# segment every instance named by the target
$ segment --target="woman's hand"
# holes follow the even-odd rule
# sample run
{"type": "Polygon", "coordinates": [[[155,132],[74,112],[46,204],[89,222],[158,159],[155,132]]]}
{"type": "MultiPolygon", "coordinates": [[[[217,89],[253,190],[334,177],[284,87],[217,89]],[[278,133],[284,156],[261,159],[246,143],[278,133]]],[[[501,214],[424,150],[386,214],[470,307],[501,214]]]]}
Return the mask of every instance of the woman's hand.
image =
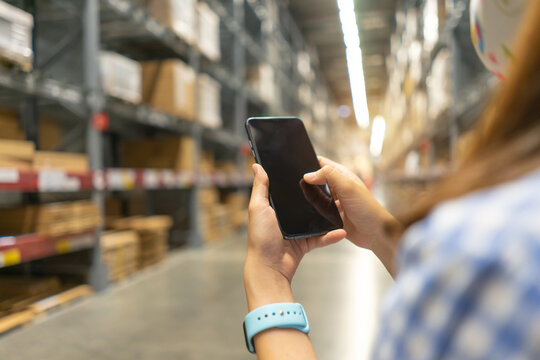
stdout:
{"type": "Polygon", "coordinates": [[[360,179],[342,165],[322,157],[318,157],[322,168],[318,172],[305,174],[304,179],[308,184],[319,185],[328,184],[333,195],[343,220],[344,228],[348,235],[348,239],[358,246],[373,250],[392,275],[394,270],[394,256],[401,230],[401,226],[397,220],[377,202],[370,192],[360,179]]]}
{"type": "Polygon", "coordinates": [[[267,174],[260,165],[256,164],[253,167],[255,178],[249,208],[248,235],[248,249],[244,272],[244,280],[246,288],[246,293],[250,310],[269,303],[278,302],[288,302],[293,300],[290,284],[302,257],[311,250],[338,242],[346,236],[346,232],[342,229],[332,231],[323,236],[303,239],[285,240],[280,231],[274,209],[270,205],[268,195],[268,186],[269,182],[267,174]]]}

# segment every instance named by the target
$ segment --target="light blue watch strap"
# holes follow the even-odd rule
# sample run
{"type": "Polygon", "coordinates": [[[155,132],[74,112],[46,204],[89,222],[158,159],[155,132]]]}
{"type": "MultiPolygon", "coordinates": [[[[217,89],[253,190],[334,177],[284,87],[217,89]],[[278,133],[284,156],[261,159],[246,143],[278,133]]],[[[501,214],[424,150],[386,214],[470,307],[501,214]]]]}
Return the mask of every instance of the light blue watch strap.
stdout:
{"type": "Polygon", "coordinates": [[[246,344],[251,353],[255,353],[253,342],[253,337],[260,332],[272,328],[293,328],[301,331],[307,334],[310,330],[308,320],[302,305],[298,303],[275,303],[260,307],[254,310],[247,315],[244,320],[244,328],[246,344]]]}

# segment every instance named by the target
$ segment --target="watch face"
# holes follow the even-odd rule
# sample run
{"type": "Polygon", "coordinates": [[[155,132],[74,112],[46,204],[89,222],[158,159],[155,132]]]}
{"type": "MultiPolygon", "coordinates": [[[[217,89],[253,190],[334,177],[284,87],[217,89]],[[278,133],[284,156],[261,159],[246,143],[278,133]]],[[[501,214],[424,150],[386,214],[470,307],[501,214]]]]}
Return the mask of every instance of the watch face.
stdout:
{"type": "Polygon", "coordinates": [[[255,353],[250,350],[250,346],[249,346],[247,334],[246,329],[245,322],[243,322],[243,327],[244,337],[246,345],[247,348],[249,352],[254,353],[255,353]]]}

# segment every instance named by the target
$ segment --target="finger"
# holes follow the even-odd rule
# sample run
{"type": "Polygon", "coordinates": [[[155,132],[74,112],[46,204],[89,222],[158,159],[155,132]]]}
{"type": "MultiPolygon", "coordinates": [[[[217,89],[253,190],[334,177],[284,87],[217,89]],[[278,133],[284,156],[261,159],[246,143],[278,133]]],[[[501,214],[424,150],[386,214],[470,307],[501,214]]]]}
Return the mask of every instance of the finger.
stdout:
{"type": "Polygon", "coordinates": [[[300,187],[303,193],[305,198],[317,211],[321,215],[332,223],[335,224],[341,222],[340,214],[335,211],[335,207],[334,200],[324,191],[318,186],[309,185],[302,179],[300,182],[300,187]]]}
{"type": "Polygon", "coordinates": [[[322,168],[323,167],[326,165],[332,166],[335,168],[343,169],[344,167],[345,166],[341,164],[322,156],[318,156],[319,162],[322,168]]]}
{"type": "Polygon", "coordinates": [[[254,164],[252,168],[255,176],[252,191],[250,202],[250,208],[256,207],[269,206],[268,193],[269,180],[267,175],[262,166],[258,164],[254,164]]]}
{"type": "Polygon", "coordinates": [[[337,207],[339,212],[340,212],[340,214],[344,212],[343,209],[343,208],[340,201],[338,200],[335,201],[336,207],[337,207]]]}
{"type": "Polygon", "coordinates": [[[322,236],[311,239],[308,243],[310,248],[309,251],[313,250],[313,249],[325,247],[336,243],[344,239],[348,235],[344,229],[338,229],[329,232],[322,236]]]}
{"type": "Polygon", "coordinates": [[[343,174],[347,176],[353,181],[360,184],[364,185],[363,181],[354,173],[352,172],[346,167],[342,164],[336,162],[327,158],[320,156],[318,156],[321,167],[328,166],[329,166],[335,169],[343,174]]]}
{"type": "Polygon", "coordinates": [[[308,183],[314,185],[323,185],[328,184],[332,188],[339,184],[339,182],[343,181],[340,176],[335,173],[339,172],[330,165],[325,165],[320,169],[314,172],[308,173],[304,175],[304,180],[308,183]]]}

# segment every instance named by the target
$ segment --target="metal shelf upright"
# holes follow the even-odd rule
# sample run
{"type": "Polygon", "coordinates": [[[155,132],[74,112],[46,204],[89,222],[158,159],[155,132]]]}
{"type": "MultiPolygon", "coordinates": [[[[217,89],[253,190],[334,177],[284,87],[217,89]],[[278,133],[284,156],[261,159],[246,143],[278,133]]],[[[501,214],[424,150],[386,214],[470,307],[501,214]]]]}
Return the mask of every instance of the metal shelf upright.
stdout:
{"type": "MultiPolygon", "coordinates": [[[[290,13],[285,9],[288,27],[292,32],[289,42],[278,23],[269,25],[270,7],[279,8],[278,0],[197,0],[207,3],[218,15],[230,37],[231,56],[230,63],[212,61],[151,16],[145,9],[130,0],[7,0],[13,4],[30,12],[35,18],[34,37],[34,71],[25,72],[0,66],[0,93],[17,97],[17,108],[29,140],[34,141],[39,149],[39,116],[42,109],[50,110],[54,117],[61,112],[61,118],[76,127],[66,136],[70,143],[83,144],[92,170],[84,174],[56,173],[54,179],[46,172],[35,171],[10,173],[17,181],[5,177],[1,170],[0,192],[28,194],[28,202],[37,202],[42,194],[82,194],[91,197],[104,215],[105,211],[105,196],[113,191],[150,190],[182,191],[190,194],[187,206],[190,216],[188,244],[193,247],[203,246],[199,213],[199,192],[201,188],[213,186],[248,192],[249,177],[245,176],[240,148],[247,142],[243,124],[250,115],[299,115],[300,109],[307,108],[313,116],[313,109],[299,102],[297,87],[306,81],[299,72],[296,62],[299,51],[309,50],[290,13]],[[112,50],[138,61],[157,59],[178,58],[189,64],[197,73],[206,73],[221,83],[231,100],[228,109],[229,123],[222,129],[210,129],[200,124],[160,112],[145,104],[134,105],[106,95],[101,85],[100,54],[101,49],[112,50]],[[238,172],[234,174],[217,171],[212,174],[203,174],[197,165],[189,175],[180,172],[150,169],[116,169],[108,166],[114,162],[106,151],[106,113],[110,116],[110,128],[114,126],[121,131],[147,131],[187,135],[195,140],[194,164],[200,164],[203,148],[209,148],[235,162],[238,172]],[[248,84],[248,67],[262,64],[270,66],[274,74],[276,93],[273,99],[264,98],[248,84]],[[125,183],[114,178],[128,173],[132,182],[125,183]],[[278,49],[273,59],[268,53],[271,46],[278,49]]],[[[100,243],[87,241],[83,246],[70,246],[70,250],[89,249],[92,258],[87,280],[96,291],[104,290],[108,284],[107,268],[102,260],[100,243]]],[[[57,254],[54,250],[55,239],[43,239],[33,234],[22,238],[30,244],[39,242],[41,253],[33,253],[28,244],[29,255],[18,260],[25,261],[57,254]]],[[[318,69],[315,78],[309,85],[314,92],[325,85],[318,69]]],[[[99,239],[103,229],[96,229],[93,240],[99,239]]],[[[15,261],[2,259],[4,266],[15,261]]],[[[67,249],[66,244],[58,253],[67,249]]]]}
{"type": "MultiPolygon", "coordinates": [[[[99,0],[85,0],[83,11],[83,53],[84,87],[87,98],[87,104],[88,108],[86,150],[89,157],[91,169],[95,172],[99,172],[104,170],[103,141],[103,136],[100,129],[97,128],[96,120],[101,114],[105,105],[105,97],[102,88],[100,78],[99,58],[100,42],[100,31],[99,27],[100,21],[99,0]]],[[[89,275],[89,283],[95,290],[99,291],[105,289],[108,284],[108,271],[106,266],[103,261],[101,251],[101,245],[98,240],[92,250],[92,263],[89,275]]],[[[92,198],[103,215],[105,206],[105,196],[102,188],[94,188],[92,198]]],[[[99,239],[101,233],[101,229],[97,229],[97,235],[99,239]]]]}

